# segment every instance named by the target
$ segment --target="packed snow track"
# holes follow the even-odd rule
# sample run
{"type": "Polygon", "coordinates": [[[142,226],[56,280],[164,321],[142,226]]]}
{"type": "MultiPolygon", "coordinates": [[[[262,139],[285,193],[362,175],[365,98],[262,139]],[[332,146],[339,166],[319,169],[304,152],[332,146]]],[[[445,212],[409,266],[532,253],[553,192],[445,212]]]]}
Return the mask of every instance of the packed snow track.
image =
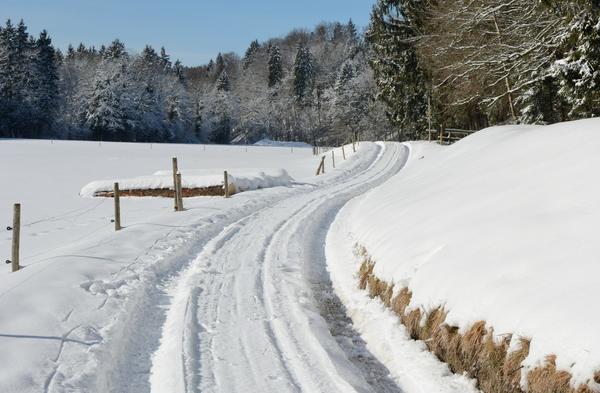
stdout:
{"type": "MultiPolygon", "coordinates": [[[[101,383],[103,391],[150,391],[159,393],[220,392],[342,392],[399,391],[387,377],[385,369],[366,350],[358,337],[352,337],[352,330],[335,300],[325,267],[324,247],[327,231],[337,212],[351,199],[382,183],[401,169],[408,158],[408,147],[397,143],[379,144],[374,159],[355,171],[349,171],[318,186],[301,187],[286,197],[251,212],[224,227],[216,236],[207,239],[183,269],[162,286],[164,304],[159,310],[163,318],[148,316],[157,311],[146,310],[136,317],[141,321],[131,321],[132,329],[152,328],[152,323],[159,321],[158,333],[136,332],[140,336],[161,338],[147,356],[151,361],[149,381],[142,383],[130,372],[137,367],[127,362],[135,362],[145,356],[121,356],[121,360],[103,372],[110,376],[101,383]]],[[[131,351],[131,344],[123,346],[131,351]]]]}

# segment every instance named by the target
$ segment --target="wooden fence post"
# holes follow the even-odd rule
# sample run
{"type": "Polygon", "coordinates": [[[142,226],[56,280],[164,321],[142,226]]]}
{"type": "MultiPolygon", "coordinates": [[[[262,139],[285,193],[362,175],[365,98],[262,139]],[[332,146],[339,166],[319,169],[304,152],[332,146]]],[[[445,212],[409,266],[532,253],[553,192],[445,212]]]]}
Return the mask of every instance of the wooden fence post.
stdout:
{"type": "Polygon", "coordinates": [[[441,145],[443,145],[443,125],[440,125],[439,143],[441,145]]]}
{"type": "Polygon", "coordinates": [[[317,170],[316,175],[318,176],[325,173],[325,160],[326,156],[322,156],[320,163],[317,170]]]}
{"type": "Polygon", "coordinates": [[[346,160],[345,149],[344,145],[342,145],[342,149],[343,159],[346,160]]]}
{"type": "Polygon", "coordinates": [[[12,244],[12,257],[11,261],[12,267],[12,273],[20,270],[19,252],[20,244],[20,227],[21,209],[21,205],[18,203],[14,204],[13,217],[13,225],[12,229],[13,233],[12,244]]]}
{"type": "MultiPolygon", "coordinates": [[[[355,142],[355,140],[353,136],[352,141],[353,152],[356,153],[355,142]]],[[[386,139],[387,141],[387,136],[386,139]]]]}
{"type": "Polygon", "coordinates": [[[229,187],[228,172],[226,171],[224,171],[224,192],[225,198],[229,198],[230,197],[229,192],[229,187]]]}
{"type": "Polygon", "coordinates": [[[183,211],[184,209],[183,202],[183,198],[182,181],[181,174],[179,171],[176,176],[177,180],[177,203],[178,211],[183,211]]]}
{"type": "Polygon", "coordinates": [[[178,205],[177,190],[177,180],[178,166],[177,157],[173,157],[172,160],[173,181],[174,199],[174,209],[175,211],[179,211],[178,205]]]}
{"type": "Polygon", "coordinates": [[[114,186],[113,194],[114,200],[114,215],[115,231],[120,231],[122,228],[121,223],[120,208],[120,204],[119,183],[115,181],[114,186]]]}
{"type": "Polygon", "coordinates": [[[332,166],[334,170],[336,166],[335,165],[335,152],[336,151],[332,150],[332,166]]]}

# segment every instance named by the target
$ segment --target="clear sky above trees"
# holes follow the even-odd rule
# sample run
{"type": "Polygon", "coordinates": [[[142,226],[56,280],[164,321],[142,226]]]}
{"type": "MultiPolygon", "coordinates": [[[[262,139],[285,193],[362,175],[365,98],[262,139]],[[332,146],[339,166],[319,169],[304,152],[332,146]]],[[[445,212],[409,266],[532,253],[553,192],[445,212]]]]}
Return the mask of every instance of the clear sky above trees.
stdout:
{"type": "Polygon", "coordinates": [[[173,58],[180,58],[184,64],[190,66],[205,63],[219,52],[235,51],[242,54],[253,39],[261,40],[284,34],[294,27],[310,28],[322,21],[346,21],[351,17],[360,28],[367,25],[371,8],[375,0],[256,0],[252,1],[242,0],[225,1],[221,0],[104,0],[100,1],[80,0],[2,0],[0,17],[4,19],[10,18],[17,22],[23,17],[33,35],[46,28],[58,48],[65,49],[69,43],[77,44],[80,40],[89,45],[107,44],[115,38],[120,38],[132,50],[141,51],[146,43],[158,47],[165,46],[173,58]]]}

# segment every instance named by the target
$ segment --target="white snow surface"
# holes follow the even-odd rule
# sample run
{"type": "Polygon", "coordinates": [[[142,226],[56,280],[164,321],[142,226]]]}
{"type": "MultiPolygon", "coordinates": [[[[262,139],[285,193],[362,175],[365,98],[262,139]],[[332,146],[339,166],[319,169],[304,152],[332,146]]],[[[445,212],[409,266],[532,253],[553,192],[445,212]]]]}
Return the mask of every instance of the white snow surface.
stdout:
{"type": "MultiPolygon", "coordinates": [[[[321,157],[312,156],[312,149],[104,143],[53,141],[0,141],[0,181],[6,185],[0,194],[0,220],[10,226],[12,202],[23,203],[22,270],[11,274],[7,265],[0,275],[0,392],[166,392],[223,391],[400,392],[385,363],[375,358],[345,315],[334,293],[325,268],[324,242],[330,223],[344,203],[387,180],[401,169],[407,151],[399,144],[379,145],[362,142],[357,155],[345,148],[349,158],[344,162],[336,149],[337,169],[332,172],[329,152],[324,176],[313,177],[321,157]],[[196,167],[219,171],[229,168],[283,168],[298,180],[287,186],[245,192],[228,199],[213,197],[185,198],[185,212],[173,212],[173,201],[166,198],[122,198],[123,231],[113,232],[111,199],[95,200],[78,196],[81,185],[98,178],[125,179],[167,168],[173,155],[178,157],[180,169],[193,175],[196,167]]],[[[2,231],[0,249],[9,258],[11,233],[2,231]]]]}
{"type": "MultiPolygon", "coordinates": [[[[10,225],[12,202],[23,203],[22,270],[11,274],[7,266],[0,274],[0,392],[171,392],[368,392],[409,393],[440,392],[465,392],[445,386],[470,386],[399,333],[386,353],[387,341],[365,329],[364,321],[354,326],[334,291],[326,269],[324,238],[337,213],[349,200],[378,186],[402,169],[408,150],[398,143],[381,144],[361,143],[356,155],[347,146],[345,162],[339,149],[334,150],[337,170],[331,170],[331,152],[326,154],[326,175],[313,176],[322,156],[312,156],[312,150],[269,147],[134,144],[51,141],[0,141],[0,176],[4,188],[0,194],[0,220],[10,225]],[[284,187],[275,187],[236,194],[230,199],[215,197],[184,198],[185,212],[174,212],[171,198],[123,198],[121,202],[124,230],[113,232],[111,199],[97,200],[78,196],[79,188],[91,180],[106,178],[125,179],[167,168],[173,155],[178,157],[180,170],[194,174],[231,168],[283,168],[297,180],[284,187]]],[[[0,249],[9,257],[11,233],[2,231],[0,249]]],[[[391,317],[376,318],[384,323],[393,323],[391,317]]]]}
{"type": "MultiPolygon", "coordinates": [[[[260,169],[240,168],[228,169],[228,182],[234,186],[237,192],[247,191],[280,186],[289,186],[293,180],[286,170],[281,168],[260,169]]],[[[148,176],[140,176],[132,178],[94,181],[89,183],[81,189],[80,195],[84,197],[93,197],[95,193],[113,190],[114,183],[119,181],[119,189],[125,190],[173,189],[173,177],[171,171],[162,170],[148,176]]],[[[224,182],[224,172],[217,170],[207,170],[189,169],[181,176],[182,188],[201,188],[215,186],[222,186],[224,182]]]]}
{"type": "MultiPolygon", "coordinates": [[[[594,179],[594,169],[600,167],[600,120],[593,119],[547,126],[508,126],[485,129],[447,148],[425,143],[410,143],[410,159],[405,168],[396,176],[347,207],[338,220],[343,220],[343,230],[353,240],[365,246],[376,263],[374,274],[399,288],[408,286],[413,293],[411,307],[431,308],[442,304],[449,311],[447,322],[465,328],[482,319],[499,335],[514,333],[513,344],[518,337],[532,338],[530,353],[525,362],[526,370],[542,364],[546,355],[557,354],[557,368],[572,372],[574,384],[588,382],[595,371],[600,370],[600,318],[596,312],[600,267],[600,243],[597,239],[599,217],[600,183],[594,179]]],[[[363,301],[359,298],[349,300],[350,311],[363,301]]],[[[344,279],[335,280],[333,284],[344,285],[344,279]]],[[[356,271],[358,266],[349,263],[350,268],[356,271]]]]}

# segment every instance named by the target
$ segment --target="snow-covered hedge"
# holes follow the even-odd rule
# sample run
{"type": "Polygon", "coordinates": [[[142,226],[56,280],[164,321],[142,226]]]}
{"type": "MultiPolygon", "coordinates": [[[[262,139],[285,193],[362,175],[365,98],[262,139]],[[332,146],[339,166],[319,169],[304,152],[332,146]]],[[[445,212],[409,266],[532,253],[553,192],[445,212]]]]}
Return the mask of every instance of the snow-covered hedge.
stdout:
{"type": "MultiPolygon", "coordinates": [[[[173,189],[173,179],[171,171],[158,171],[154,175],[123,179],[94,181],[84,186],[79,193],[84,197],[91,197],[98,193],[113,191],[114,182],[119,182],[120,190],[144,190],[173,189]]],[[[235,192],[240,192],[264,188],[290,185],[293,180],[286,170],[282,169],[232,169],[228,174],[229,183],[235,187],[235,192]]],[[[222,185],[224,179],[222,171],[210,170],[186,170],[182,175],[182,188],[189,189],[213,187],[222,185]]]]}

